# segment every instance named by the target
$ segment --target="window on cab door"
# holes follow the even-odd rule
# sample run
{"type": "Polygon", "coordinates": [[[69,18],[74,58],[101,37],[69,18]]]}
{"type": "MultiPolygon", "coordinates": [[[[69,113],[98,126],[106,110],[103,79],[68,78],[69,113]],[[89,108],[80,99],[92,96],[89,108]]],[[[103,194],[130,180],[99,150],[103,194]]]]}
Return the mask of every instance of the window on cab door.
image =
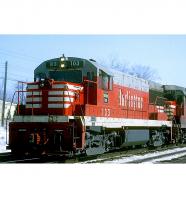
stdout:
{"type": "Polygon", "coordinates": [[[113,77],[105,73],[104,71],[100,70],[99,71],[99,87],[104,90],[112,90],[113,86],[113,77]]]}
{"type": "Polygon", "coordinates": [[[87,80],[94,81],[94,72],[87,72],[87,80]]]}

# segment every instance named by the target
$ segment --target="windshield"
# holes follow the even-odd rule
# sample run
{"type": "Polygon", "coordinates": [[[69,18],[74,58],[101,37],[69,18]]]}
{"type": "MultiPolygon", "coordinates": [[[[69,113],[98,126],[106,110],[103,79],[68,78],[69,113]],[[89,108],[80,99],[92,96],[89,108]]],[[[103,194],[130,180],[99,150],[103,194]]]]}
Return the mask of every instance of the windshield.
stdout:
{"type": "Polygon", "coordinates": [[[82,83],[82,74],[81,70],[69,70],[67,71],[50,71],[49,74],[49,78],[52,79],[53,79],[57,81],[62,81],[71,82],[78,83],[82,83]]]}

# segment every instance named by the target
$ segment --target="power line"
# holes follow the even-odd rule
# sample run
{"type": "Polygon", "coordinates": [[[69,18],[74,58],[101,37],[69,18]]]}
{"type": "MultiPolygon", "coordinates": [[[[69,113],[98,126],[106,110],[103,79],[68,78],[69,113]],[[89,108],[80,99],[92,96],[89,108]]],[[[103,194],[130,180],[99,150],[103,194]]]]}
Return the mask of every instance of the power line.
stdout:
{"type": "MultiPolygon", "coordinates": [[[[13,78],[17,77],[24,78],[33,78],[33,77],[31,74],[29,77],[29,74],[23,73],[17,74],[13,73],[9,73],[8,76],[10,78],[14,77],[13,78]]],[[[1,75],[1,74],[0,73],[0,75],[1,75]]]]}
{"type": "MultiPolygon", "coordinates": [[[[21,79],[17,80],[19,79],[7,78],[7,80],[12,81],[18,81],[16,82],[20,81],[24,81],[23,82],[26,80],[27,80],[29,79],[19,80],[21,79]]],[[[0,77],[0,79],[4,79],[4,77],[0,77]]]]}
{"type": "Polygon", "coordinates": [[[1,52],[1,51],[0,54],[5,55],[5,56],[11,57],[11,58],[13,57],[20,60],[23,60],[24,62],[32,62],[32,63],[39,62],[39,60],[33,60],[33,59],[31,59],[29,57],[22,57],[22,58],[21,57],[15,56],[14,55],[9,55],[1,52]],[[26,59],[25,58],[26,58],[26,59]],[[24,60],[23,59],[24,59],[24,60]]]}
{"type": "Polygon", "coordinates": [[[40,59],[29,55],[18,52],[13,51],[9,50],[4,50],[0,49],[0,54],[9,55],[7,56],[12,55],[13,55],[17,57],[25,57],[29,59],[36,60],[34,61],[39,60],[40,60],[40,59]]]}
{"type": "MultiPolygon", "coordinates": [[[[21,68],[19,67],[23,68],[27,67],[28,64],[23,64],[25,63],[23,62],[27,60],[22,60],[24,61],[21,61],[21,63],[14,62],[13,64],[10,64],[14,66],[12,67],[16,67],[21,68]]],[[[39,67],[40,61],[39,63],[39,64],[32,64],[34,70],[38,65],[39,67]]]]}
{"type": "Polygon", "coordinates": [[[31,58],[36,59],[40,59],[37,57],[28,55],[28,54],[17,52],[19,51],[15,51],[4,49],[0,49],[0,51],[5,51],[9,53],[16,54],[22,56],[30,57],[31,58]]]}
{"type": "MultiPolygon", "coordinates": [[[[15,77],[19,76],[18,77],[22,76],[25,77],[30,78],[34,75],[34,71],[33,74],[31,71],[33,70],[29,70],[29,74],[28,72],[28,68],[27,70],[20,71],[22,72],[18,74],[18,73],[15,72],[19,72],[17,71],[21,69],[19,68],[20,69],[15,70],[17,69],[13,70],[9,71],[11,70],[9,70],[8,76],[17,76],[15,77]]],[[[5,73],[1,71],[0,72],[0,76],[5,73]]]]}

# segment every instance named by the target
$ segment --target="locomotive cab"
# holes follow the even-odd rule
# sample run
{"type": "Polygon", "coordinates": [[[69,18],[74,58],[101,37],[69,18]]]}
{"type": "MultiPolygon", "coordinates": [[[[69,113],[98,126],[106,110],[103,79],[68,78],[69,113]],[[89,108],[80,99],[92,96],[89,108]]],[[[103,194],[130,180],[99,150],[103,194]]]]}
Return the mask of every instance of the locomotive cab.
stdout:
{"type": "Polygon", "coordinates": [[[39,65],[34,71],[34,79],[35,81],[48,78],[49,79],[53,79],[56,81],[62,81],[74,83],[83,83],[84,80],[96,81],[97,71],[97,67],[95,67],[94,62],[94,61],[78,58],[70,57],[66,57],[62,57],[48,60],[39,65]]]}
{"type": "Polygon", "coordinates": [[[108,95],[108,91],[112,91],[113,87],[113,73],[104,68],[99,65],[98,65],[96,61],[92,59],[88,60],[79,58],[69,57],[64,57],[64,54],[63,57],[49,60],[44,62],[35,69],[34,74],[34,79],[35,81],[39,81],[47,79],[52,79],[56,81],[62,81],[67,82],[71,84],[75,83],[76,84],[80,84],[84,89],[84,104],[91,105],[97,105],[100,101],[99,97],[97,96],[98,92],[99,89],[103,91],[104,91],[103,97],[105,102],[106,100],[108,95]]]}

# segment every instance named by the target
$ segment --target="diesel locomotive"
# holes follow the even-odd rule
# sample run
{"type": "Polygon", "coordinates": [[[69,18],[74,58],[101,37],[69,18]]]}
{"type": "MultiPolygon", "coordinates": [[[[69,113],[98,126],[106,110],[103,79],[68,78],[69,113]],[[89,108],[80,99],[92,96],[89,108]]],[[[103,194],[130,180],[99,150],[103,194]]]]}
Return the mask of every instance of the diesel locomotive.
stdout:
{"type": "Polygon", "coordinates": [[[88,60],[74,57],[63,57],[47,60],[40,64],[34,71],[34,81],[30,83],[21,83],[26,85],[26,89],[17,90],[18,98],[18,105],[13,120],[9,125],[9,149],[16,154],[60,154],[65,155],[84,154],[88,155],[101,154],[105,152],[130,146],[152,146],[156,147],[171,143],[184,143],[186,140],[186,89],[175,85],[163,85],[135,77],[109,68],[105,68],[101,66],[93,59],[88,60]]]}

